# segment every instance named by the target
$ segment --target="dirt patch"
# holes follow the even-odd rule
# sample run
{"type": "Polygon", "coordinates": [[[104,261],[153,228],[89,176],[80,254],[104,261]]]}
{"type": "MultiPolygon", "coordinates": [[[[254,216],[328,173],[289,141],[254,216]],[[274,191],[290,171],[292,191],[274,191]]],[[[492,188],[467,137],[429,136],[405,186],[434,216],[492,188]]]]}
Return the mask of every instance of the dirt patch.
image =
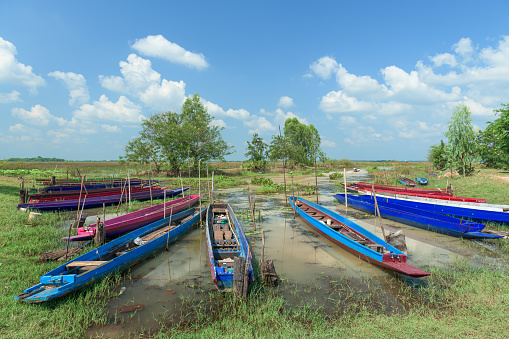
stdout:
{"type": "Polygon", "coordinates": [[[501,180],[505,182],[509,183],[509,176],[503,176],[493,175],[492,178],[499,180],[501,180]]]}

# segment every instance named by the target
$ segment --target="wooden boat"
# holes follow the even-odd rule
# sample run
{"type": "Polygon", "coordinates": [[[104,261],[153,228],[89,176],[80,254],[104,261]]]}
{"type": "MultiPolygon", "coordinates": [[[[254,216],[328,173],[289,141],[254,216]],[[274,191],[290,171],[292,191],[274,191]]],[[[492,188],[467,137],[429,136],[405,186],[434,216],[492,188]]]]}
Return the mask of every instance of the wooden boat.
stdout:
{"type": "MultiPolygon", "coordinates": [[[[42,197],[37,199],[33,199],[30,195],[28,202],[33,203],[50,202],[55,201],[70,200],[79,199],[80,195],[74,193],[71,195],[66,195],[56,196],[52,194],[46,194],[46,197],[42,197]]],[[[123,190],[116,189],[100,192],[91,192],[91,190],[83,191],[81,196],[83,197],[86,195],[88,199],[98,197],[102,197],[122,194],[123,191],[125,196],[127,189],[123,190]]],[[[140,188],[131,188],[131,193],[148,192],[150,193],[150,187],[143,187],[137,186],[140,188]]],[[[152,191],[157,191],[165,188],[161,187],[152,187],[152,191]]]]}
{"type": "MultiPolygon", "coordinates": [[[[123,202],[128,199],[125,193],[123,194],[85,199],[86,195],[83,195],[81,200],[79,199],[60,201],[37,203],[19,204],[17,209],[35,209],[41,211],[54,211],[71,210],[94,208],[103,206],[103,202],[106,206],[118,204],[121,198],[123,202]]],[[[164,197],[165,191],[167,198],[175,196],[182,193],[182,188],[170,190],[165,189],[152,190],[152,199],[160,199],[164,197]]],[[[136,193],[131,193],[131,199],[141,201],[150,200],[150,192],[140,192],[136,193]]],[[[184,191],[190,188],[184,187],[184,191]]]]}
{"type": "MultiPolygon", "coordinates": [[[[452,196],[452,193],[448,193],[446,189],[436,188],[427,188],[419,187],[417,188],[405,186],[405,187],[389,185],[385,185],[369,183],[361,182],[356,182],[354,183],[347,183],[347,187],[348,186],[355,188],[362,188],[371,190],[374,187],[375,190],[385,190],[393,192],[397,191],[398,192],[407,192],[423,194],[432,194],[439,195],[437,194],[452,196]]],[[[345,183],[340,183],[343,185],[345,183]]]]}
{"type": "MultiPolygon", "coordinates": [[[[378,208],[382,217],[413,226],[448,235],[470,239],[489,239],[503,237],[481,232],[485,225],[456,218],[420,209],[402,206],[386,202],[384,198],[377,197],[378,208]]],[[[375,202],[374,197],[366,195],[360,196],[349,194],[347,197],[349,206],[370,213],[375,214],[375,202]]],[[[334,198],[340,202],[345,203],[345,194],[335,194],[334,198]]]]}
{"type": "Polygon", "coordinates": [[[253,282],[254,278],[251,262],[251,255],[248,242],[231,206],[221,201],[216,201],[208,206],[206,217],[206,237],[211,275],[214,283],[219,291],[232,291],[234,282],[234,257],[242,257],[249,261],[249,282],[253,282]]]}
{"type": "Polygon", "coordinates": [[[415,180],[415,182],[421,185],[427,185],[428,181],[428,179],[423,177],[416,177],[415,180]]]}
{"type": "MultiPolygon", "coordinates": [[[[406,192],[404,189],[393,191],[378,189],[374,189],[377,194],[382,194],[392,196],[399,195],[403,195],[415,197],[419,197],[450,201],[467,202],[475,203],[479,204],[483,204],[487,203],[487,199],[482,199],[466,197],[455,197],[451,195],[441,194],[431,194],[433,193],[423,194],[410,192],[406,192]]],[[[362,194],[371,194],[372,189],[358,188],[356,191],[362,194]]],[[[351,187],[351,192],[355,191],[354,187],[351,187]]]]}
{"type": "Polygon", "coordinates": [[[404,177],[399,177],[398,180],[400,182],[406,186],[416,186],[416,182],[414,180],[404,177]]]}
{"type": "MultiPolygon", "coordinates": [[[[57,200],[61,197],[74,196],[79,196],[80,190],[78,190],[48,192],[44,193],[34,192],[28,192],[28,200],[39,201],[37,200],[44,201],[43,199],[52,199],[57,200]]],[[[113,187],[111,188],[102,188],[98,189],[82,190],[82,196],[84,192],[86,194],[106,193],[113,192],[120,195],[123,189],[119,187],[113,187]]],[[[136,185],[132,185],[131,190],[144,188],[149,189],[149,186],[136,185]]],[[[153,186],[153,189],[157,189],[157,186],[153,186]]],[[[59,199],[64,201],[65,199],[59,199]]]]}
{"type": "Polygon", "coordinates": [[[416,208],[442,214],[450,215],[462,218],[467,218],[474,221],[481,222],[495,222],[509,224],[509,205],[501,205],[482,203],[477,203],[439,199],[435,199],[427,197],[421,197],[405,195],[380,193],[377,192],[377,198],[383,198],[386,202],[390,202],[397,205],[416,208]]]}
{"type": "MultiPolygon", "coordinates": [[[[152,206],[106,220],[104,227],[105,227],[105,233],[107,238],[115,237],[134,230],[146,225],[157,220],[162,219],[165,215],[168,216],[173,212],[173,215],[185,209],[188,209],[198,202],[200,195],[194,195],[181,198],[164,203],[152,206]]],[[[95,236],[96,230],[96,223],[78,228],[77,235],[69,237],[71,241],[82,241],[91,239],[95,236]]],[[[65,236],[64,240],[68,240],[65,236]]]]}
{"type": "Polygon", "coordinates": [[[123,270],[143,260],[164,248],[167,243],[172,243],[189,231],[194,223],[198,222],[205,208],[182,221],[179,226],[169,225],[170,217],[157,221],[116,239],[62,265],[41,276],[40,283],[29,288],[13,298],[30,303],[41,303],[62,296],[93,282],[116,270],[123,270]]]}
{"type": "Polygon", "coordinates": [[[430,275],[430,273],[414,267],[407,263],[407,255],[354,222],[344,217],[339,214],[319,205],[298,197],[289,197],[290,203],[296,210],[300,217],[308,224],[322,235],[336,244],[353,254],[368,262],[391,271],[415,277],[421,277],[430,275]]]}

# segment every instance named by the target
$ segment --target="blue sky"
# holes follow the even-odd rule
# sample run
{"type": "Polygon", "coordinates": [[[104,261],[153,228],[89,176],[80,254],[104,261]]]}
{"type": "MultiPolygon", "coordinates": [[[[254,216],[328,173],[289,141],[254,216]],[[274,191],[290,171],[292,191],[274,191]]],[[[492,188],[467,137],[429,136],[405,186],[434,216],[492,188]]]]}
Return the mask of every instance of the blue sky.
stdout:
{"type": "Polygon", "coordinates": [[[463,102],[471,109],[474,127],[483,129],[501,103],[509,103],[509,34],[506,15],[509,11],[508,1],[407,1],[269,1],[246,2],[232,1],[89,1],[85,2],[67,1],[2,1],[0,8],[0,158],[41,156],[78,160],[117,160],[129,138],[137,136],[143,118],[162,111],[178,111],[186,97],[199,93],[217,125],[224,127],[223,138],[236,148],[229,160],[244,160],[245,144],[256,131],[268,143],[287,117],[294,117],[317,128],[322,138],[322,149],[330,158],[424,160],[430,145],[441,141],[454,107],[463,102]]]}

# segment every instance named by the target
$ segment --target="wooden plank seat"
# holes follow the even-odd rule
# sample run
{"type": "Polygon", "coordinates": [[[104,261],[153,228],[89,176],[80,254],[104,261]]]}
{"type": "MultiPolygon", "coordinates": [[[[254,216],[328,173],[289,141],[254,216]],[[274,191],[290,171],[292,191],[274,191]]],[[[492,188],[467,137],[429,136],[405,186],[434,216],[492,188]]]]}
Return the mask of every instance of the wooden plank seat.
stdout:
{"type": "Polygon", "coordinates": [[[367,244],[366,246],[371,249],[377,251],[375,252],[384,253],[384,246],[374,243],[376,244],[367,244]]]}
{"type": "Polygon", "coordinates": [[[214,231],[214,239],[215,241],[224,240],[224,231],[220,230],[218,231],[214,231]]]}
{"type": "Polygon", "coordinates": [[[218,260],[218,262],[219,266],[228,268],[232,268],[234,264],[234,259],[230,258],[224,258],[226,259],[218,260]]]}
{"type": "Polygon", "coordinates": [[[225,240],[229,240],[232,239],[232,232],[230,231],[224,231],[224,238],[225,240]]]}
{"type": "Polygon", "coordinates": [[[95,267],[103,264],[109,262],[107,261],[73,261],[75,262],[70,262],[70,263],[66,265],[66,270],[70,270],[77,267],[87,267],[85,266],[91,267],[95,267]]]}

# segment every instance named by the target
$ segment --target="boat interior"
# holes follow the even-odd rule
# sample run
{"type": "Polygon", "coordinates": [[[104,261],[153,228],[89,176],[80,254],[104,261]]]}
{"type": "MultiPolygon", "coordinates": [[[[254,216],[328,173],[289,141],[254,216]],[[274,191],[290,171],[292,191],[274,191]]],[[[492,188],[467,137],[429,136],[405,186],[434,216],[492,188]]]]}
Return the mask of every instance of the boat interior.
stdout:
{"type": "Polygon", "coordinates": [[[219,268],[223,268],[216,270],[218,274],[230,272],[231,274],[233,271],[234,257],[239,256],[241,250],[239,245],[235,227],[230,216],[227,208],[227,204],[223,203],[215,203],[211,205],[211,213],[209,221],[211,224],[209,227],[210,236],[215,264],[219,268]]]}
{"type": "Polygon", "coordinates": [[[327,227],[354,241],[375,251],[379,253],[390,253],[385,247],[373,241],[356,231],[334,218],[306,204],[301,201],[297,200],[296,206],[300,208],[302,211],[316,220],[323,223],[327,227]]]}

